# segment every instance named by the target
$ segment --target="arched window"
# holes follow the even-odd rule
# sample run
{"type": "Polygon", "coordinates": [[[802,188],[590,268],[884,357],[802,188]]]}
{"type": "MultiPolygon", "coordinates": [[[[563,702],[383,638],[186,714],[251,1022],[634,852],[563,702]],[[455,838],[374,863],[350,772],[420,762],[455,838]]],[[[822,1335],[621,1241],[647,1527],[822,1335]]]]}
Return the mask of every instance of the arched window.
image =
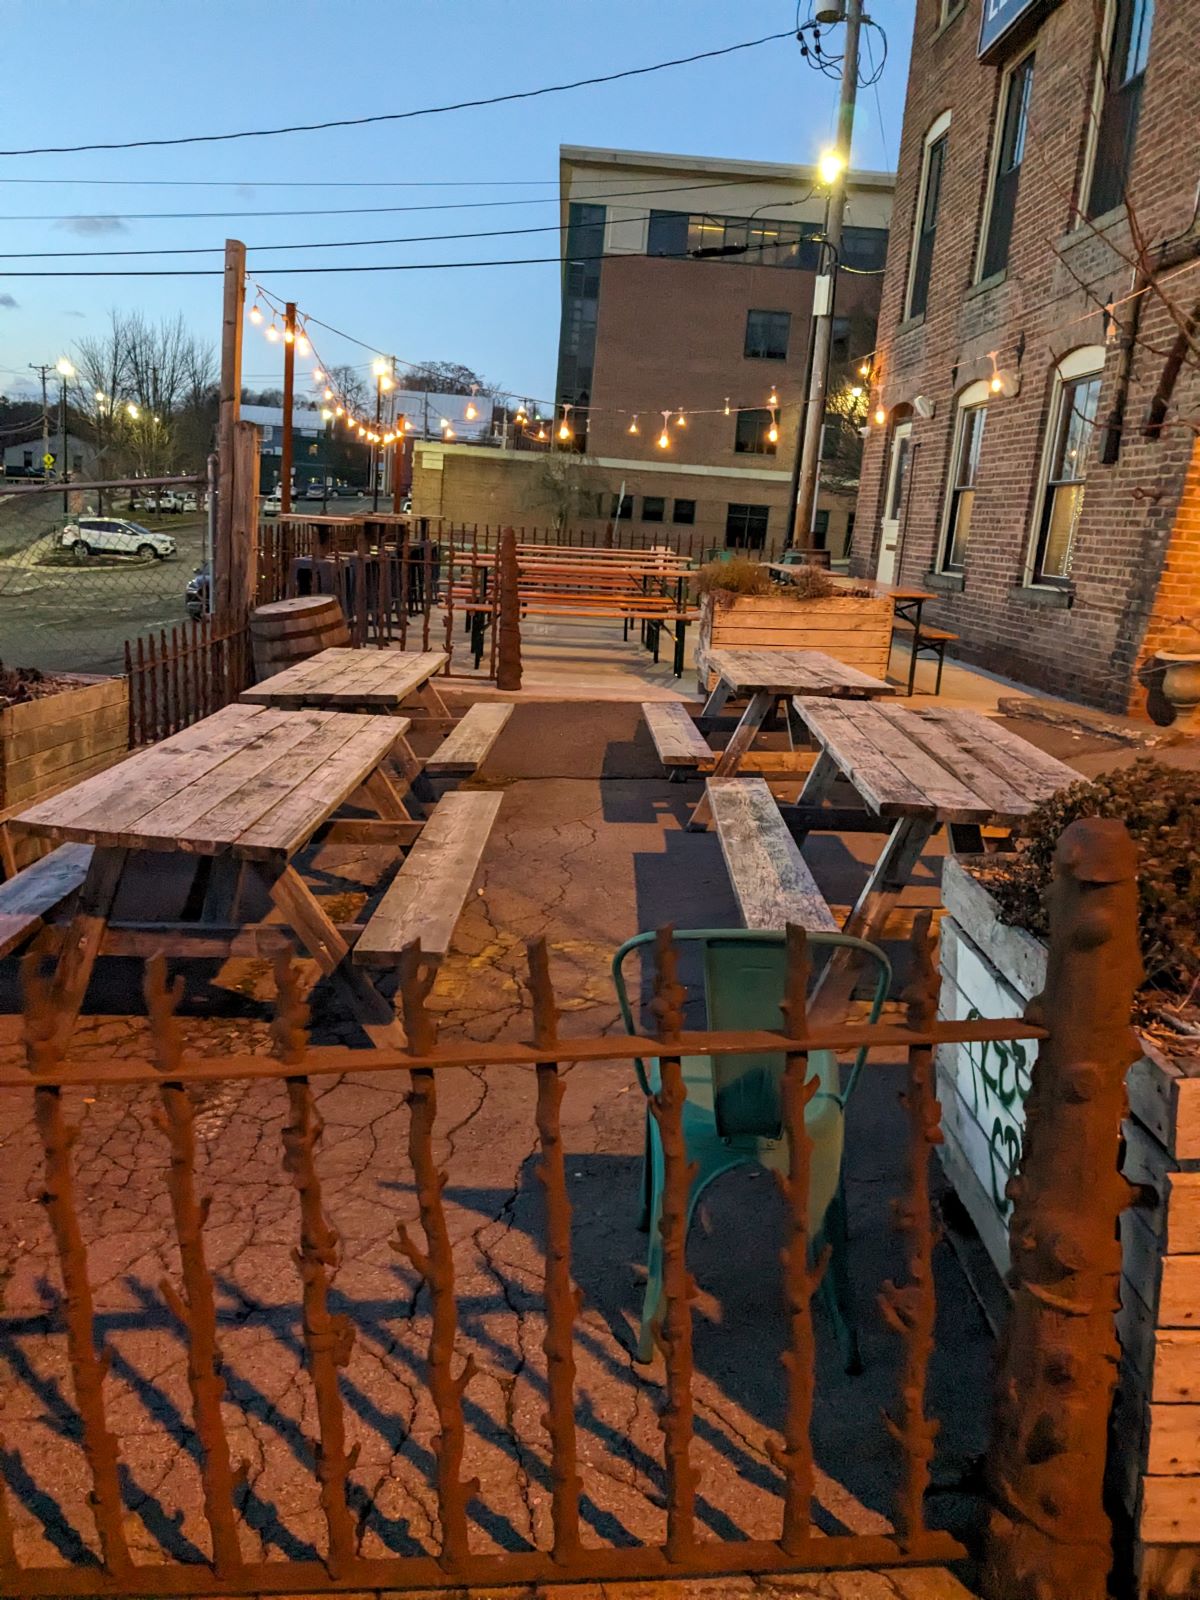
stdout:
{"type": "Polygon", "coordinates": [[[1091,453],[1105,358],[1105,346],[1095,345],[1077,349],[1059,360],[1054,373],[1041,466],[1039,496],[1031,546],[1030,579],[1035,584],[1065,586],[1069,583],[1076,536],[1091,453]]]}
{"type": "Polygon", "coordinates": [[[954,572],[964,570],[970,533],[978,470],[991,387],[987,380],[981,380],[965,388],[958,397],[944,510],[941,569],[954,572]]]}
{"type": "Polygon", "coordinates": [[[951,115],[948,110],[933,122],[925,136],[911,250],[905,313],[906,318],[922,317],[926,310],[951,115]]]}

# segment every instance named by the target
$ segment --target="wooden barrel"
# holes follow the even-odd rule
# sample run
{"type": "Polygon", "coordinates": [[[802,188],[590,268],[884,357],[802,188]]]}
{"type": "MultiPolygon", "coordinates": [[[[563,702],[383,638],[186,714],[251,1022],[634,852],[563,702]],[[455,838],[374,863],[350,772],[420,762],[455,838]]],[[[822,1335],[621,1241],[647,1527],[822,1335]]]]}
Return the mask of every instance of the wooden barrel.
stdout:
{"type": "Polygon", "coordinates": [[[350,646],[350,635],[340,603],[336,597],[327,595],[311,595],[269,603],[258,608],[250,616],[250,629],[256,677],[259,681],[327,648],[350,646]]]}

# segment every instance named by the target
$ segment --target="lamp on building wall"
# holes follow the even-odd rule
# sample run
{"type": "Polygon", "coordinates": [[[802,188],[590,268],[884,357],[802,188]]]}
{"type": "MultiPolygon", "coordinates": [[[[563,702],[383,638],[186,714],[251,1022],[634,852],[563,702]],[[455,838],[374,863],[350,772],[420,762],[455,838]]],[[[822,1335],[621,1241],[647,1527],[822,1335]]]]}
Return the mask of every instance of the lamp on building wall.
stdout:
{"type": "Polygon", "coordinates": [[[919,394],[913,398],[912,406],[916,415],[924,419],[932,418],[935,412],[935,401],[923,394],[919,394]]]}

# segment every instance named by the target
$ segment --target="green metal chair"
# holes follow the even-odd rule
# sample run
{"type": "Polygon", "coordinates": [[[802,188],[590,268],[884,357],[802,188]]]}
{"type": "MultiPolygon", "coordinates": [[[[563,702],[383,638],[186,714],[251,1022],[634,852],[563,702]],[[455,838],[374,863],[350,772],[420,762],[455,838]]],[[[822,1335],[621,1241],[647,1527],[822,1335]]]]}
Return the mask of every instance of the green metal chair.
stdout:
{"type": "MultiPolygon", "coordinates": [[[[687,1225],[704,1190],[722,1173],[746,1164],[787,1171],[789,1152],[783,1117],[781,1086],[785,1062],[783,1054],[759,1052],[733,1056],[684,1056],[681,1062],[687,1097],[682,1116],[687,1156],[696,1169],[690,1186],[687,1225]]],[[[809,1208],[812,1251],[827,1243],[832,1254],[821,1285],[848,1372],[861,1370],[848,1270],[846,1210],[842,1179],[844,1112],[867,1051],[860,1050],[842,1087],[835,1054],[818,1050],[809,1056],[809,1072],[820,1079],[820,1088],[805,1108],[806,1127],[812,1142],[809,1208]]],[[[767,930],[675,930],[673,942],[702,944],[706,1027],[713,1031],[780,1027],[786,968],[786,935],[767,930]]],[[[649,1230],[646,1285],[637,1358],[650,1361],[664,1294],[660,1222],[665,1163],[658,1126],[647,1106],[641,1226],[649,1230]]],[[[861,951],[875,963],[877,975],[870,1016],[874,1022],[891,983],[891,965],[879,947],[844,934],[810,933],[809,947],[850,947],[861,951]]],[[[612,971],[624,1025],[631,1034],[637,1031],[622,969],[628,954],[655,940],[651,931],[625,941],[613,958],[612,971]]],[[[659,1061],[635,1061],[640,1086],[647,1099],[660,1088],[659,1061]]]]}

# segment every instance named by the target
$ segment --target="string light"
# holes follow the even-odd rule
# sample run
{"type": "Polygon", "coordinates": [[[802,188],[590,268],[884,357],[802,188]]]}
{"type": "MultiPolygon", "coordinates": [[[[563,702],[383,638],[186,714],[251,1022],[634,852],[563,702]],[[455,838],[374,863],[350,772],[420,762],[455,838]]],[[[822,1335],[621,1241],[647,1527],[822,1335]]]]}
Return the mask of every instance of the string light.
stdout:
{"type": "Polygon", "coordinates": [[[767,401],[768,407],[777,407],[779,403],[776,389],[773,385],[767,401]]]}
{"type": "Polygon", "coordinates": [[[538,441],[545,442],[547,438],[547,435],[544,426],[539,425],[538,431],[536,437],[538,441]]]}
{"type": "Polygon", "coordinates": [[[335,409],[335,418],[341,419],[344,414],[344,408],[339,404],[335,409]]]}
{"type": "Polygon", "coordinates": [[[684,412],[680,409],[676,422],[677,427],[685,428],[687,425],[686,418],[684,412]]]}
{"type": "Polygon", "coordinates": [[[395,384],[390,375],[385,375],[380,378],[380,387],[385,393],[394,388],[395,384]]]}
{"type": "Polygon", "coordinates": [[[1003,386],[1003,380],[998,372],[994,372],[991,377],[989,386],[992,393],[999,393],[1003,386]]]}
{"type": "Polygon", "coordinates": [[[333,418],[334,413],[330,408],[326,407],[321,410],[322,419],[327,422],[333,418]]]}
{"type": "Polygon", "coordinates": [[[627,430],[630,435],[638,435],[640,431],[638,425],[638,414],[635,413],[627,430]]]}
{"type": "Polygon", "coordinates": [[[279,341],[280,337],[280,333],[273,320],[272,323],[265,329],[265,336],[269,342],[275,343],[279,341]]]}
{"type": "Polygon", "coordinates": [[[573,438],[573,432],[569,423],[569,414],[572,408],[571,404],[564,404],[562,421],[557,433],[558,439],[562,442],[568,442],[573,438]]]}
{"type": "Polygon", "coordinates": [[[313,369],[312,378],[314,382],[320,382],[324,380],[325,375],[322,369],[318,367],[313,369]]]}
{"type": "Polygon", "coordinates": [[[334,398],[334,393],[332,389],[328,387],[325,387],[323,395],[323,399],[330,400],[334,398]]]}
{"type": "Polygon", "coordinates": [[[455,430],[451,424],[447,423],[444,437],[448,440],[452,439],[456,437],[455,430]]]}
{"type": "Polygon", "coordinates": [[[468,402],[465,412],[465,419],[472,422],[478,416],[478,412],[474,402],[474,396],[477,391],[477,385],[471,384],[471,397],[468,402]]]}
{"type": "Polygon", "coordinates": [[[515,419],[516,425],[525,425],[528,419],[523,405],[518,408],[515,419]]]}
{"type": "Polygon", "coordinates": [[[886,423],[887,417],[886,411],[883,406],[878,406],[875,411],[874,415],[874,419],[877,425],[882,426],[886,423]]]}
{"type": "Polygon", "coordinates": [[[262,323],[264,319],[262,311],[257,300],[248,313],[249,319],[252,324],[258,325],[262,323]]]}
{"type": "Polygon", "coordinates": [[[730,401],[728,396],[726,396],[724,406],[724,414],[727,418],[731,413],[730,401]]]}
{"type": "Polygon", "coordinates": [[[779,432],[774,413],[772,413],[771,422],[767,434],[767,439],[772,444],[778,443],[779,432]]]}
{"type": "Polygon", "coordinates": [[[664,410],[662,414],[663,418],[663,426],[657,444],[660,449],[667,449],[670,445],[670,438],[668,429],[668,425],[670,414],[670,410],[664,410]]]}
{"type": "Polygon", "coordinates": [[[869,361],[864,361],[858,368],[860,376],[866,377],[870,377],[871,367],[869,361]]]}
{"type": "Polygon", "coordinates": [[[311,347],[307,338],[302,332],[296,335],[295,341],[297,354],[304,356],[310,353],[311,347]]]}
{"type": "Polygon", "coordinates": [[[294,330],[290,327],[285,326],[283,337],[286,344],[294,344],[296,337],[294,330]]]}

